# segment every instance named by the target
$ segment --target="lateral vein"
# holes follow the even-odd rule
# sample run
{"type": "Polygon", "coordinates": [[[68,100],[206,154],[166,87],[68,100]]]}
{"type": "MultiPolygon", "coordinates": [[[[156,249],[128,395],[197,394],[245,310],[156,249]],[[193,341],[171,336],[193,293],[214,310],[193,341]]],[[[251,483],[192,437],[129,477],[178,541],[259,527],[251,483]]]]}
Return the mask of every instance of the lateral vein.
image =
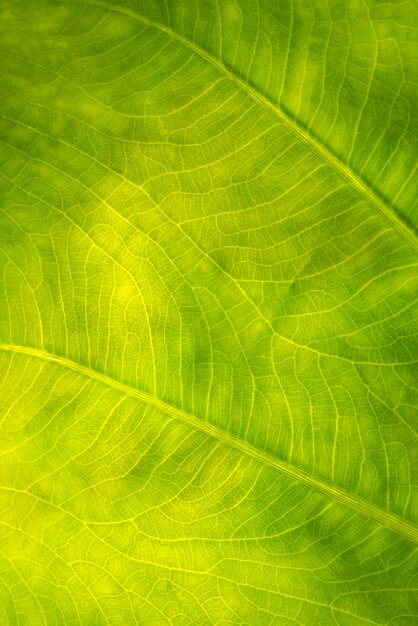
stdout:
{"type": "Polygon", "coordinates": [[[336,155],[305,128],[281,106],[275,104],[228,68],[219,60],[195,43],[164,25],[154,21],[134,11],[106,3],[99,0],[92,0],[88,2],[76,0],[77,4],[90,4],[125,15],[142,23],[166,33],[173,39],[189,49],[214,67],[255,102],[278,118],[296,137],[309,147],[336,172],[340,175],[365,199],[381,213],[387,222],[418,251],[418,236],[410,225],[405,222],[393,207],[388,206],[384,199],[370,187],[346,164],[338,159],[336,155]]]}
{"type": "Polygon", "coordinates": [[[359,513],[386,528],[401,535],[418,544],[418,528],[410,522],[367,501],[362,498],[311,474],[304,470],[279,459],[268,453],[255,447],[249,443],[183,410],[168,404],[153,395],[114,379],[107,375],[64,357],[52,354],[39,349],[11,344],[0,344],[0,350],[17,353],[55,363],[81,374],[137,399],[169,416],[174,418],[264,464],[280,471],[291,478],[316,490],[359,513]]]}

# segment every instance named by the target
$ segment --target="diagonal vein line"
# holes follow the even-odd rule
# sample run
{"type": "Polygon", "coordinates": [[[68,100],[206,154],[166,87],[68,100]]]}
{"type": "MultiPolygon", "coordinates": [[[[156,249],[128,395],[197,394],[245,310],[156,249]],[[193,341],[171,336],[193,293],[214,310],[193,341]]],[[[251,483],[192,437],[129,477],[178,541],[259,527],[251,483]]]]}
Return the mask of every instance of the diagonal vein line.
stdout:
{"type": "Polygon", "coordinates": [[[418,528],[412,523],[363,499],[356,495],[348,492],[338,486],[332,485],[302,469],[283,461],[235,436],[183,410],[168,404],[157,397],[146,392],[121,382],[93,369],[61,356],[51,354],[45,351],[30,347],[8,344],[0,344],[0,350],[17,353],[55,363],[104,384],[139,400],[169,416],[174,418],[264,464],[278,470],[291,478],[316,490],[396,533],[401,535],[412,541],[418,543],[418,528]]]}
{"type": "Polygon", "coordinates": [[[87,4],[99,7],[125,15],[146,25],[157,29],[167,34],[173,39],[189,49],[214,67],[255,102],[278,118],[294,135],[312,150],[336,172],[346,180],[360,195],[382,214],[386,221],[405,239],[418,251],[418,238],[414,228],[403,219],[396,210],[392,207],[357,174],[346,164],[340,160],[312,133],[305,128],[288,112],[281,105],[275,104],[228,68],[219,60],[195,43],[164,25],[154,21],[134,11],[106,3],[99,0],[92,0],[88,2],[81,0],[75,0],[75,4],[87,4]]]}

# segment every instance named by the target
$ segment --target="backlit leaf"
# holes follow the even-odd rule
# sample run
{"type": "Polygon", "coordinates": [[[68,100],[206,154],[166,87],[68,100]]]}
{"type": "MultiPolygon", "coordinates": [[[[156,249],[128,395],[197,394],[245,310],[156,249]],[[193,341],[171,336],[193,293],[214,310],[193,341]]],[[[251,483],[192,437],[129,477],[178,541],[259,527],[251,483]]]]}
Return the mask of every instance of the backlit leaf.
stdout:
{"type": "Polygon", "coordinates": [[[412,626],[417,620],[416,582],[417,492],[416,485],[417,343],[417,13],[414,1],[385,3],[375,0],[134,0],[105,1],[3,0],[0,4],[0,395],[0,624],[27,626],[76,625],[362,625],[412,626]]]}

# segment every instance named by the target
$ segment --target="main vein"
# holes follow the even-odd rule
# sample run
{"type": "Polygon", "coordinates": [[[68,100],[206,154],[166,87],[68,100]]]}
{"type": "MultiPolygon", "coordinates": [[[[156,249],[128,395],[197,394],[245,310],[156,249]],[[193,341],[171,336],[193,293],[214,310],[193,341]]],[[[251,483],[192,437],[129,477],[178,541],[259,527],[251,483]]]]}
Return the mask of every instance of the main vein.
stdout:
{"type": "Polygon", "coordinates": [[[113,388],[120,392],[136,398],[162,412],[181,421],[215,439],[266,465],[271,467],[345,505],[383,526],[413,541],[418,543],[418,529],[410,522],[367,501],[362,498],[311,474],[306,471],[279,459],[268,453],[255,447],[249,443],[183,410],[168,404],[153,395],[114,379],[102,373],[61,356],[54,355],[39,349],[23,346],[8,344],[0,344],[0,350],[22,354],[58,364],[113,388]]]}
{"type": "MultiPolygon", "coordinates": [[[[91,0],[88,4],[93,5],[123,14],[144,24],[162,31],[178,42],[192,51],[214,67],[254,101],[274,115],[299,139],[321,157],[329,166],[346,180],[359,194],[377,209],[399,234],[418,250],[418,238],[415,232],[385,200],[366,184],[364,180],[360,177],[345,163],[339,159],[322,143],[310,132],[306,129],[282,107],[274,103],[227,67],[218,59],[197,44],[164,25],[154,21],[134,11],[102,2],[98,0],[91,0]]],[[[80,0],[79,5],[87,3],[80,0]]]]}

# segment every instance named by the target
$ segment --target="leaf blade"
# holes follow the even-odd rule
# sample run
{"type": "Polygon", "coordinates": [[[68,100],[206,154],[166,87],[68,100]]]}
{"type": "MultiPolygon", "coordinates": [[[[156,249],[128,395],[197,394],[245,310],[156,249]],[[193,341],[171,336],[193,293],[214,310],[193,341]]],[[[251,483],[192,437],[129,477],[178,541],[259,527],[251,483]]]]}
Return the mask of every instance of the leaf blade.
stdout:
{"type": "Polygon", "coordinates": [[[391,225],[284,124],[219,71],[164,32],[89,4],[81,13],[78,7],[51,2],[33,6],[34,23],[20,20],[28,5],[12,7],[12,27],[4,26],[5,41],[20,53],[2,56],[8,72],[3,98],[1,256],[5,279],[1,286],[3,364],[7,402],[2,429],[2,472],[4,555],[2,566],[19,592],[2,611],[17,622],[26,614],[47,623],[139,623],[148,619],[162,623],[278,623],[402,622],[414,613],[413,578],[416,504],[413,489],[416,340],[414,309],[416,253],[391,225]],[[342,505],[346,497],[363,515],[342,505]]]}

